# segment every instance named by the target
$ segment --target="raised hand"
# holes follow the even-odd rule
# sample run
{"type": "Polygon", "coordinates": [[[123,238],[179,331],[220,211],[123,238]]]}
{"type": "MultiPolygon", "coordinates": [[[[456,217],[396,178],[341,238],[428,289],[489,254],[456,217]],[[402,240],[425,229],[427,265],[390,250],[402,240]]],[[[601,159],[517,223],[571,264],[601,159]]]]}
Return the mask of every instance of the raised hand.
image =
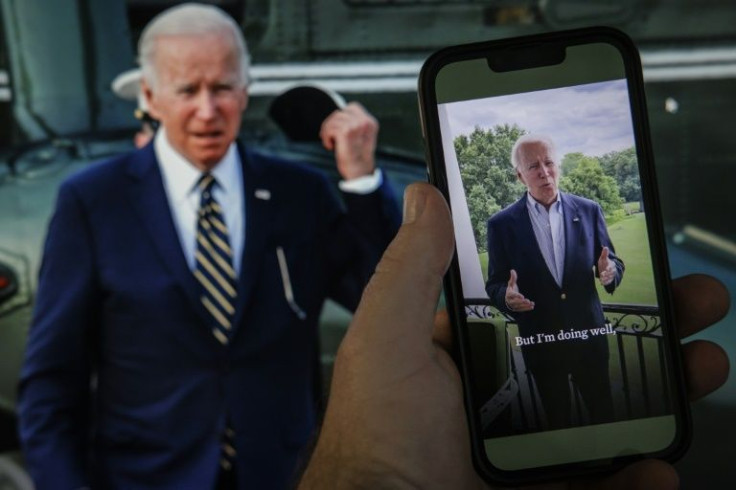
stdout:
{"type": "Polygon", "coordinates": [[[369,113],[358,102],[351,102],[342,109],[334,111],[322,124],[320,135],[323,146],[330,151],[334,151],[338,171],[344,180],[348,180],[370,175],[375,171],[375,150],[379,125],[375,118],[369,113]]]}
{"type": "Polygon", "coordinates": [[[508,282],[505,297],[505,302],[508,309],[514,312],[525,312],[533,310],[535,305],[533,301],[527,299],[524,295],[520,293],[517,283],[517,273],[513,268],[510,272],[510,278],[508,282]]]}
{"type": "Polygon", "coordinates": [[[600,282],[603,286],[607,286],[613,282],[616,276],[616,266],[614,261],[609,258],[609,249],[605,245],[597,262],[597,267],[599,274],[599,278],[600,282]]]}

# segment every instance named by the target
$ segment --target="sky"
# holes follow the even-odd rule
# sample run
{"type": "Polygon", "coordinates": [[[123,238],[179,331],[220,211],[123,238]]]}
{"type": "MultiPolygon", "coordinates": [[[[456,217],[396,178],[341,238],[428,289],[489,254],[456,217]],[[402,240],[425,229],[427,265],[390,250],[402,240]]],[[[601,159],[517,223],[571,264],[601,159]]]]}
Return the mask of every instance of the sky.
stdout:
{"type": "Polygon", "coordinates": [[[633,132],[625,79],[598,83],[458,102],[448,103],[448,116],[453,139],[459,135],[471,133],[476,125],[486,130],[498,124],[516,124],[529,132],[545,134],[555,141],[560,159],[569,152],[581,152],[589,156],[600,156],[611,151],[618,151],[634,146],[633,132]]]}

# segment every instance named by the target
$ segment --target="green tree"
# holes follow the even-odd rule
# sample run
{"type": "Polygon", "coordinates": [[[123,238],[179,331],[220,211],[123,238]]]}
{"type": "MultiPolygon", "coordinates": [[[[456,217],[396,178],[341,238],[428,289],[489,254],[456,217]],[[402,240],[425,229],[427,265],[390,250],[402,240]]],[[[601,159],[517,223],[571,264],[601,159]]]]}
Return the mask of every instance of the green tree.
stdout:
{"type": "Polygon", "coordinates": [[[513,203],[523,194],[524,186],[518,180],[511,163],[510,153],[514,143],[525,131],[515,125],[498,125],[490,129],[483,129],[477,126],[470,134],[456,137],[454,144],[477,246],[482,253],[486,248],[486,222],[491,215],[513,203]]]}
{"type": "Polygon", "coordinates": [[[578,165],[580,161],[586,158],[591,158],[586,156],[580,152],[575,152],[573,153],[569,153],[564,156],[561,162],[560,166],[562,174],[563,175],[570,173],[575,170],[578,165]]]}
{"type": "Polygon", "coordinates": [[[624,150],[605,153],[599,160],[604,172],[615,179],[617,183],[621,197],[627,202],[641,201],[641,190],[636,153],[633,147],[624,150]]]}
{"type": "Polygon", "coordinates": [[[602,167],[596,158],[589,157],[580,160],[576,168],[568,174],[563,176],[560,181],[560,188],[567,192],[590,199],[598,203],[602,207],[605,214],[610,215],[622,207],[623,201],[620,195],[616,181],[614,178],[605,174],[602,167]]]}

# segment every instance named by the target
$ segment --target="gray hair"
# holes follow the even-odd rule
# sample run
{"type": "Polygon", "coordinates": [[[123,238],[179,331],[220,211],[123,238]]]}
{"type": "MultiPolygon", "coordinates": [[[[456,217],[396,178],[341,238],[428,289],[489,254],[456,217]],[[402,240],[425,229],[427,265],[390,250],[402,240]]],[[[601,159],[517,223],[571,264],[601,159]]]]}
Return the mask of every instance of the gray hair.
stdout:
{"type": "Polygon", "coordinates": [[[234,46],[237,50],[239,65],[239,80],[245,88],[249,82],[250,57],[247,48],[240,26],[228,15],[218,7],[193,3],[186,3],[168,9],[160,13],[149,22],[141,34],[138,45],[139,60],[144,78],[154,87],[156,83],[155,52],[156,46],[156,39],[161,36],[192,35],[201,35],[217,33],[230,33],[232,37],[234,46]]]}
{"type": "Polygon", "coordinates": [[[520,163],[519,157],[520,148],[524,145],[534,143],[541,143],[546,146],[549,151],[550,156],[555,163],[559,163],[555,144],[551,138],[545,135],[535,134],[525,134],[518,138],[514,144],[511,151],[511,161],[515,170],[518,170],[520,163]]]}

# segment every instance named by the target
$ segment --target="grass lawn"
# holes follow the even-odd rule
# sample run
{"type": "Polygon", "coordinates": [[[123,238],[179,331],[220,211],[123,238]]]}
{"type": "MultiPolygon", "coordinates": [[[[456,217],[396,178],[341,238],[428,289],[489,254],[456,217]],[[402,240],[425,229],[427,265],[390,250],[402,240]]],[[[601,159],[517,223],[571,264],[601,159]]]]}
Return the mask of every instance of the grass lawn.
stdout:
{"type": "Polygon", "coordinates": [[[611,296],[598,284],[599,292],[602,302],[651,305],[657,304],[653,278],[653,272],[645,223],[645,217],[643,213],[636,213],[614,224],[609,230],[609,235],[619,257],[623,260],[626,267],[623,280],[619,288],[611,296]]]}
{"type": "MultiPolygon", "coordinates": [[[[625,263],[625,271],[623,280],[620,286],[613,295],[608,294],[597,282],[601,301],[605,303],[656,305],[656,294],[652,274],[652,268],[645,225],[645,218],[643,213],[638,213],[626,217],[613,225],[609,230],[609,234],[617,254],[625,263]]],[[[482,253],[479,257],[484,278],[484,282],[487,278],[487,269],[488,257],[487,253],[482,253]]]]}

